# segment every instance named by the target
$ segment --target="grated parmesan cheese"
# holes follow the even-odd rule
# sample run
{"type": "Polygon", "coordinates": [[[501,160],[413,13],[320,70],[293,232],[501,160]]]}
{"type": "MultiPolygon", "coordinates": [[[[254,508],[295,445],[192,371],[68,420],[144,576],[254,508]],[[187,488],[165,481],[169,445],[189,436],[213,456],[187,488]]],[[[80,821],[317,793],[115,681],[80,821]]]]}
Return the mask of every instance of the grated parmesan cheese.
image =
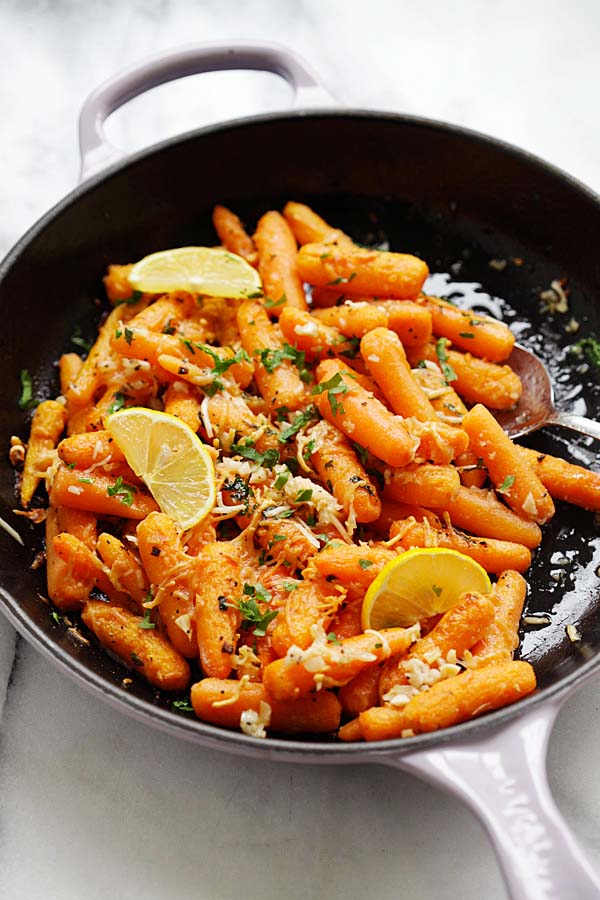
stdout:
{"type": "Polygon", "coordinates": [[[318,336],[318,327],[315,322],[309,321],[304,324],[300,324],[296,325],[294,329],[294,333],[300,336],[305,335],[316,337],[318,336]]]}
{"type": "Polygon", "coordinates": [[[72,494],[79,495],[80,495],[84,492],[83,488],[76,485],[69,485],[67,489],[68,492],[72,494]]]}
{"type": "Polygon", "coordinates": [[[568,637],[571,642],[575,643],[581,641],[581,635],[577,628],[574,624],[568,624],[566,627],[566,632],[568,637]]]}
{"type": "Polygon", "coordinates": [[[272,710],[269,704],[261,700],[258,712],[252,709],[244,710],[240,717],[240,728],[243,733],[253,737],[266,738],[266,728],[270,726],[272,710]]]}
{"type": "Polygon", "coordinates": [[[532,517],[537,518],[538,514],[538,509],[534,499],[533,494],[529,492],[522,505],[523,511],[532,517]]]}

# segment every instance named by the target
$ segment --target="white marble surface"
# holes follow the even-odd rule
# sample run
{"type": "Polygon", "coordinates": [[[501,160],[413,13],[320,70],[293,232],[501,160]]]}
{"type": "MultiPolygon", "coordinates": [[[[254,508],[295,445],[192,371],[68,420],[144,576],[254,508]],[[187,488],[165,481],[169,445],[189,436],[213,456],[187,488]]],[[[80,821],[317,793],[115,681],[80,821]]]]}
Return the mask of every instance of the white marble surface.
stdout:
{"type": "MultiPolygon", "coordinates": [[[[491,850],[476,821],[457,802],[400,773],[376,768],[311,768],[253,762],[185,745],[122,717],[59,676],[53,667],[20,639],[0,615],[0,900],[101,900],[121,896],[133,900],[228,899],[299,900],[373,898],[500,900],[506,896],[491,850]]],[[[192,41],[249,38],[284,42],[308,58],[341,100],[352,105],[407,111],[458,122],[518,143],[556,163],[600,190],[600,118],[598,110],[600,7],[595,0],[521,2],[380,0],[370,4],[353,0],[271,0],[223,3],[215,0],[96,0],[0,0],[0,253],[4,253],[28,225],[75,184],[77,164],[75,121],[85,94],[115,70],[153,52],[192,41]]],[[[111,125],[111,135],[125,147],[139,146],[177,130],[286,103],[286,88],[266,77],[234,74],[164,89],[137,102],[111,125]]],[[[594,679],[563,710],[550,743],[549,773],[560,807],[593,860],[600,866],[600,781],[597,777],[600,678],[594,679]]]]}

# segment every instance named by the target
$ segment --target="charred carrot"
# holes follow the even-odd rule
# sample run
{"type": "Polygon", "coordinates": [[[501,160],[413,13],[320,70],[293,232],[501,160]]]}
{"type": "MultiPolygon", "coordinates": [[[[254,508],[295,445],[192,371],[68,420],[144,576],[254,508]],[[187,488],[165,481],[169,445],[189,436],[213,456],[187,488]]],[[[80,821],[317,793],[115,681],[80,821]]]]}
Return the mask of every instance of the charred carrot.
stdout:
{"type": "Polygon", "coordinates": [[[285,305],[306,310],[307,306],[301,279],[296,269],[296,240],[286,220],[277,211],[269,211],[259,220],[254,239],[258,252],[258,266],[266,299],[265,304],[274,315],[279,315],[285,305]]]}
{"type": "Polygon", "coordinates": [[[226,249],[245,258],[252,265],[257,265],[258,255],[253,240],[248,234],[238,216],[226,207],[219,205],[214,206],[212,218],[213,224],[221,242],[226,249]]]}

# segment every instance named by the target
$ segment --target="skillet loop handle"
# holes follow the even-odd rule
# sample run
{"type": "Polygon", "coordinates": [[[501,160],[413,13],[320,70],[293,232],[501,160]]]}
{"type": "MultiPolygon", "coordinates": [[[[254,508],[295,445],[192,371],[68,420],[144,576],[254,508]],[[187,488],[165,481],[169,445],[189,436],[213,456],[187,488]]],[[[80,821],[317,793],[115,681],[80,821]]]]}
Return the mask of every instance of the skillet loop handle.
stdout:
{"type": "Polygon", "coordinates": [[[284,78],[294,88],[294,107],[309,107],[335,106],[336,102],[306,62],[286,48],[275,44],[252,42],[241,42],[228,46],[218,43],[208,43],[186,47],[151,57],[119,73],[98,87],[85,101],[79,119],[79,138],[81,161],[80,181],[121,158],[126,154],[109,143],[104,132],[104,121],[118,108],[135,97],[161,84],[191,75],[224,70],[253,70],[270,72],[284,78]]]}
{"type": "Polygon", "coordinates": [[[420,777],[462,799],[478,817],[487,831],[495,850],[512,900],[564,900],[570,898],[593,900],[600,898],[600,879],[585,857],[551,796],[546,776],[546,759],[547,741],[560,705],[556,703],[534,709],[483,739],[442,745],[429,751],[419,751],[387,759],[389,763],[420,777]]]}

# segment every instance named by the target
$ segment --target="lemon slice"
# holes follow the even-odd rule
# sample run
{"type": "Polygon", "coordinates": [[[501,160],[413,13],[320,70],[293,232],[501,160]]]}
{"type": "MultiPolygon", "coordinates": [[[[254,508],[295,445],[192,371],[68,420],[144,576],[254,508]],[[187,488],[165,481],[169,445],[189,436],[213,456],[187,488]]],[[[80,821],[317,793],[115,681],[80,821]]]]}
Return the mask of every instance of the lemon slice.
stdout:
{"type": "Polygon", "coordinates": [[[206,448],[188,425],[173,415],[141,407],[130,407],[116,412],[107,419],[106,427],[123,453],[134,472],[144,481],[163,512],[169,516],[185,530],[198,523],[210,512],[215,502],[215,475],[213,461],[206,448]]]}
{"type": "Polygon", "coordinates": [[[129,281],[133,289],[148,293],[160,293],[180,290],[217,297],[244,298],[257,293],[262,294],[262,283],[259,273],[244,258],[220,248],[196,247],[184,247],[160,251],[147,256],[135,264],[129,274],[129,281]]]}
{"type": "Polygon", "coordinates": [[[445,612],[455,604],[462,594],[471,591],[486,594],[491,592],[492,586],[486,571],[476,562],[469,557],[454,550],[442,548],[417,548],[406,551],[386,564],[365,595],[362,610],[362,629],[380,629],[390,627],[409,627],[424,618],[445,612]]]}

